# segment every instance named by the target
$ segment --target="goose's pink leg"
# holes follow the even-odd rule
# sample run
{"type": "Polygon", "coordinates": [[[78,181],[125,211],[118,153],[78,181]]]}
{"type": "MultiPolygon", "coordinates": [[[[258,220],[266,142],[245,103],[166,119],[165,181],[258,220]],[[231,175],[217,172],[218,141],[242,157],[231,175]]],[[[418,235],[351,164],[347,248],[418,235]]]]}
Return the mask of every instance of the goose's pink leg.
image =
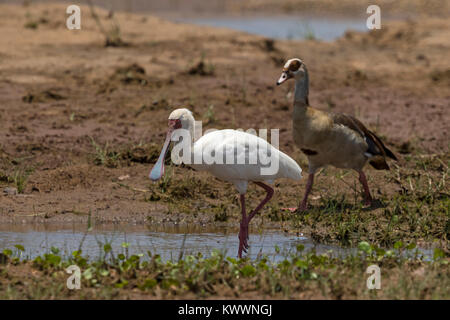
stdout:
{"type": "Polygon", "coordinates": [[[366,177],[363,171],[359,171],[359,180],[361,183],[363,187],[365,195],[364,197],[365,205],[370,206],[372,202],[372,197],[370,193],[370,189],[369,189],[366,177]]]}
{"type": "Polygon", "coordinates": [[[307,200],[310,192],[311,192],[314,180],[314,173],[309,173],[305,191],[304,197],[299,207],[297,208],[283,208],[283,210],[288,210],[292,212],[302,212],[307,210],[307,200]]]}
{"type": "Polygon", "coordinates": [[[300,211],[306,211],[307,209],[307,199],[309,195],[310,191],[311,192],[314,180],[314,173],[309,173],[305,192],[303,200],[299,208],[297,209],[300,211]]]}
{"type": "Polygon", "coordinates": [[[248,230],[249,224],[251,220],[273,196],[274,192],[273,188],[261,182],[256,182],[254,183],[266,190],[267,194],[265,198],[261,202],[249,215],[247,218],[245,208],[245,196],[241,194],[242,219],[240,227],[239,237],[240,241],[238,254],[239,258],[242,258],[242,250],[246,253],[248,248],[249,248],[248,243],[248,237],[249,239],[248,230]]]}

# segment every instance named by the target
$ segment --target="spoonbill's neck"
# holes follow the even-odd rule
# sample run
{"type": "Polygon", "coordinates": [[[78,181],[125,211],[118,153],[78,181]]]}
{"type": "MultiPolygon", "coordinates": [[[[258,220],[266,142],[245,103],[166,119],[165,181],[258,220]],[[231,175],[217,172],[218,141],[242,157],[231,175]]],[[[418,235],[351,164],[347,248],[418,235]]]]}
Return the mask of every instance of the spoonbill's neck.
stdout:
{"type": "Polygon", "coordinates": [[[196,124],[195,120],[192,116],[188,118],[188,124],[186,128],[185,129],[189,131],[191,139],[191,147],[197,139],[196,134],[196,124]]]}
{"type": "Polygon", "coordinates": [[[308,97],[309,91],[309,77],[308,72],[305,66],[304,67],[305,73],[303,77],[297,80],[296,81],[295,85],[294,98],[294,107],[305,107],[309,105],[308,97]]]}
{"type": "MultiPolygon", "coordinates": [[[[198,137],[196,137],[196,128],[195,121],[194,117],[190,116],[184,120],[184,122],[183,129],[189,131],[190,139],[189,144],[190,142],[191,147],[193,146],[198,137]]],[[[174,146],[184,143],[185,142],[181,140],[183,139],[177,140],[179,141],[174,142],[174,146]]]]}

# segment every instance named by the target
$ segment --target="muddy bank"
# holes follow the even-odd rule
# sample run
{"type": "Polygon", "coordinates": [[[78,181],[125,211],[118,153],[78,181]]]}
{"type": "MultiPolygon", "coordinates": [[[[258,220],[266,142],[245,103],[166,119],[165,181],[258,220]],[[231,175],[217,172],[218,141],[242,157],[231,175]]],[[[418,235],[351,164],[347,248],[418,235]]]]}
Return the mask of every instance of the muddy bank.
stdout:
{"type": "Polygon", "coordinates": [[[322,15],[324,14],[344,16],[349,16],[349,15],[362,17],[366,16],[366,10],[369,5],[378,5],[383,15],[389,17],[398,16],[402,17],[427,16],[437,16],[446,17],[450,4],[446,1],[434,0],[430,1],[410,0],[401,0],[397,1],[383,0],[373,0],[375,1],[363,0],[335,1],[331,0],[283,0],[279,1],[271,0],[250,0],[248,1],[230,1],[229,8],[238,12],[277,12],[289,14],[296,13],[304,13],[322,15]]]}
{"type": "MultiPolygon", "coordinates": [[[[166,223],[186,223],[236,225],[239,219],[239,205],[233,188],[203,173],[198,173],[184,167],[170,167],[167,178],[153,185],[146,176],[159,154],[170,110],[181,106],[190,108],[206,128],[280,128],[280,148],[307,169],[306,160],[293,143],[291,121],[293,83],[277,89],[275,83],[286,58],[298,56],[308,65],[311,75],[310,104],[321,109],[353,114],[378,133],[401,158],[388,173],[368,169],[369,183],[379,204],[369,209],[361,207],[356,174],[329,168],[320,173],[313,191],[310,214],[293,216],[280,210],[297,204],[306,182],[279,181],[276,185],[276,195],[271,203],[255,221],[254,227],[274,226],[293,232],[304,232],[323,242],[353,243],[362,239],[388,244],[400,239],[427,241],[448,239],[448,133],[450,93],[448,52],[450,45],[448,19],[426,18],[389,24],[381,30],[365,34],[350,32],[340,39],[330,43],[315,41],[274,41],[233,31],[173,23],[148,15],[116,13],[112,16],[106,10],[96,9],[106,30],[119,33],[124,45],[106,46],[106,39],[88,13],[84,17],[82,31],[70,31],[65,28],[65,5],[32,5],[28,7],[2,5],[0,12],[0,191],[10,188],[0,195],[0,223],[86,222],[89,216],[97,222],[166,223]]],[[[262,194],[251,187],[249,205],[255,205],[262,194]]]]}
{"type": "MultiPolygon", "coordinates": [[[[245,1],[235,0],[193,0],[187,1],[131,0],[127,1],[117,0],[92,0],[94,4],[109,10],[137,13],[145,12],[149,13],[166,14],[181,12],[185,15],[190,14],[207,16],[213,14],[251,15],[296,14],[331,16],[340,16],[367,17],[366,10],[369,5],[377,5],[381,8],[383,17],[398,17],[437,16],[445,18],[450,9],[448,1],[436,0],[423,1],[419,0],[348,0],[344,1],[322,0],[249,0],[245,1]]],[[[55,0],[36,0],[32,2],[48,3],[55,2],[55,0]]],[[[7,0],[3,2],[14,2],[14,0],[7,0]]],[[[59,2],[69,2],[61,0],[59,2]]]]}

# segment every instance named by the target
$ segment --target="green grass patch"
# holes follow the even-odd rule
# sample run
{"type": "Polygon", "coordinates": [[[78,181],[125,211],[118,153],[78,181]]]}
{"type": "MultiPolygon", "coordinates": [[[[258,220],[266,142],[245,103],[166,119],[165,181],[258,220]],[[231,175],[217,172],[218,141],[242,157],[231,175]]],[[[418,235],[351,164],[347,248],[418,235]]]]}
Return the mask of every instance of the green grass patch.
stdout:
{"type": "Polygon", "coordinates": [[[412,243],[406,245],[399,241],[392,250],[386,250],[362,241],[355,255],[342,258],[333,257],[329,254],[317,254],[313,251],[305,252],[302,245],[297,245],[297,251],[286,256],[284,260],[274,263],[263,257],[257,260],[237,259],[226,257],[218,251],[213,251],[209,257],[205,257],[200,254],[190,255],[176,261],[163,261],[159,255],[148,252],[146,254],[128,255],[127,245],[123,244],[121,253],[114,253],[110,245],[104,244],[102,257],[95,261],[91,261],[80,251],[75,251],[68,257],[63,257],[57,248],[52,248],[50,252],[31,260],[21,259],[25,248],[18,246],[11,250],[6,248],[1,254],[0,275],[0,298],[5,299],[65,299],[69,298],[86,299],[145,297],[171,298],[176,297],[195,297],[200,298],[215,297],[226,298],[247,297],[292,299],[301,298],[350,299],[358,298],[367,299],[448,299],[450,283],[449,257],[443,250],[435,249],[433,257],[429,261],[424,260],[412,243]],[[369,275],[366,271],[369,265],[377,265],[381,270],[381,290],[369,290],[365,284],[369,275]],[[72,265],[79,266],[81,274],[81,290],[70,290],[65,286],[69,274],[64,270],[72,265]],[[405,252],[412,257],[406,258],[405,252]]]}

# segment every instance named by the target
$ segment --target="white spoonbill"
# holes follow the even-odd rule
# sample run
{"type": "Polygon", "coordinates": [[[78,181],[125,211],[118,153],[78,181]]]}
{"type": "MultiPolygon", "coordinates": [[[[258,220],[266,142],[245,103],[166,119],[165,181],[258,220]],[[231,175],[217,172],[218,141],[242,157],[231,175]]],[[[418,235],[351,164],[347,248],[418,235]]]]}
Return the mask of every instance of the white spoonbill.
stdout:
{"type": "MultiPolygon", "coordinates": [[[[272,197],[274,192],[273,188],[266,184],[272,184],[274,180],[280,178],[301,179],[301,168],[294,160],[270,144],[265,140],[252,134],[230,129],[213,131],[206,134],[196,141],[194,140],[195,121],[191,112],[185,108],[173,110],[168,119],[168,130],[165,142],[157,162],[150,173],[150,179],[154,181],[159,180],[164,173],[164,160],[170,144],[173,139],[176,143],[172,152],[184,142],[189,148],[187,158],[183,148],[182,161],[197,170],[208,171],[219,179],[233,183],[240,195],[242,218],[240,225],[238,257],[242,258],[242,251],[247,252],[248,247],[248,227],[251,220],[272,197]],[[247,215],[245,203],[245,194],[250,180],[267,192],[266,196],[256,208],[247,215]],[[190,136],[188,140],[183,136],[183,140],[177,139],[177,131],[189,132],[190,136]],[[269,170],[269,167],[274,168],[277,170],[269,170]],[[270,158],[270,163],[266,162],[270,158]],[[186,159],[191,160],[186,163],[186,159]],[[211,158],[215,159],[212,163],[211,158]]],[[[172,159],[178,158],[172,154],[172,159]]]]}

